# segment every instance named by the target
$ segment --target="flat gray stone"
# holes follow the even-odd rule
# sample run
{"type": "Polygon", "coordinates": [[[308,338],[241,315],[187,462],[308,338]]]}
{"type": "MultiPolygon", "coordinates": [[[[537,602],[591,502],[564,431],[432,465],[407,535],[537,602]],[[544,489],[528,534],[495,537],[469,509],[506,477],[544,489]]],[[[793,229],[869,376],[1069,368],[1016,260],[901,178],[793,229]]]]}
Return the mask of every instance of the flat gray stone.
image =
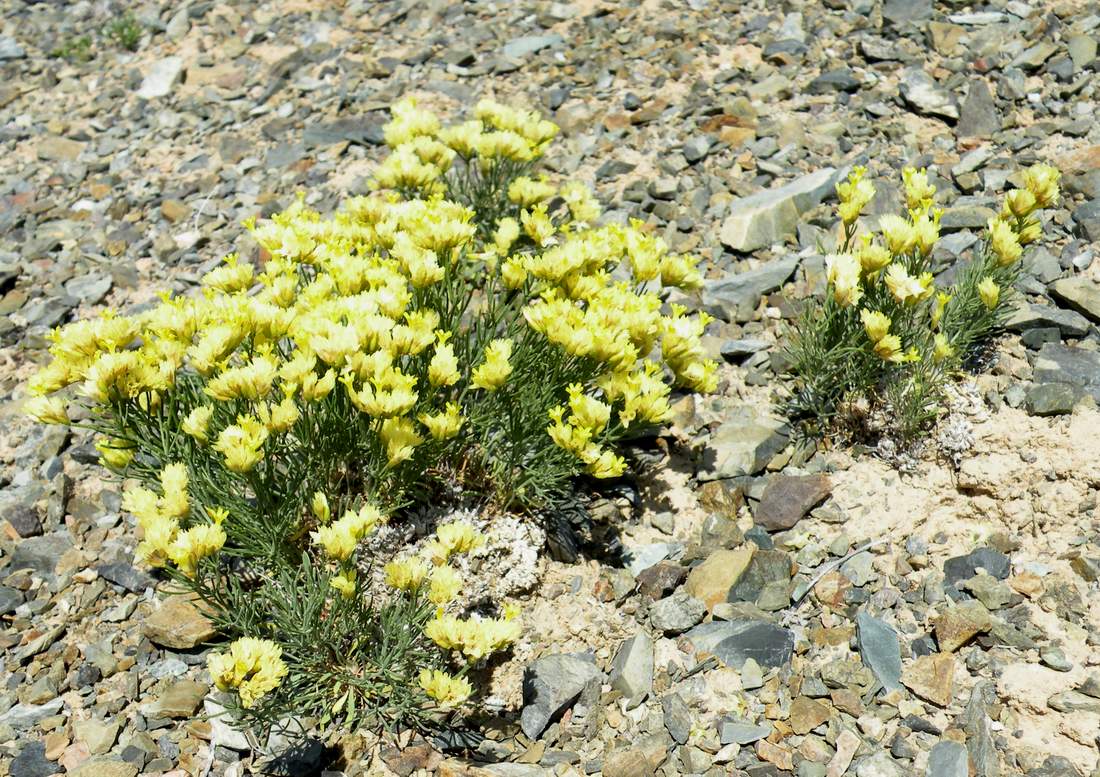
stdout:
{"type": "Polygon", "coordinates": [[[1057,280],[1049,285],[1048,289],[1053,297],[1094,321],[1100,321],[1100,285],[1086,276],[1074,276],[1057,280]]]}
{"type": "Polygon", "coordinates": [[[819,204],[832,190],[836,180],[836,169],[825,168],[778,187],[760,192],[731,202],[729,214],[722,223],[719,236],[722,243],[734,251],[749,252],[772,245],[783,240],[794,233],[802,214],[819,204]]]}
{"type": "Polygon", "coordinates": [[[636,635],[624,641],[621,645],[612,662],[609,679],[612,688],[619,691],[628,699],[635,699],[652,692],[654,665],[653,641],[645,632],[639,631],[636,635]]]}
{"type": "Polygon", "coordinates": [[[753,620],[715,621],[698,625],[685,635],[697,650],[713,654],[726,665],[739,670],[749,658],[754,659],[761,667],[774,668],[787,664],[792,656],[794,647],[794,637],[791,631],[765,621],[753,620]]]}
{"type": "Polygon", "coordinates": [[[1100,402],[1100,353],[1080,348],[1067,346],[1060,343],[1045,343],[1034,359],[1033,380],[1038,383],[1067,383],[1079,387],[1088,393],[1096,400],[1100,402]]]}
{"type": "Polygon", "coordinates": [[[702,481],[723,479],[760,473],[772,458],[784,449],[788,441],[788,427],[786,422],[750,406],[743,406],[732,411],[727,418],[712,434],[706,444],[697,474],[698,479],[702,481]]]}
{"type": "Polygon", "coordinates": [[[894,629],[884,621],[874,617],[864,611],[860,611],[856,617],[858,644],[863,663],[871,670],[887,692],[904,690],[900,681],[902,669],[899,639],[894,629]]]}
{"type": "Polygon", "coordinates": [[[914,68],[906,71],[899,84],[899,89],[903,99],[920,113],[954,120],[959,118],[959,112],[953,96],[922,69],[914,68]]]}
{"type": "Polygon", "coordinates": [[[1076,338],[1084,337],[1092,328],[1092,324],[1081,314],[1072,310],[1068,310],[1048,304],[1031,303],[1021,302],[1011,309],[1004,324],[1010,331],[1019,332],[1042,328],[1057,328],[1062,336],[1076,338]]]}
{"type": "Polygon", "coordinates": [[[969,772],[968,763],[968,753],[965,745],[951,740],[944,739],[938,742],[933,746],[929,755],[927,770],[927,777],[968,777],[969,772]]]}
{"type": "Polygon", "coordinates": [[[154,63],[146,75],[137,93],[138,97],[148,100],[164,97],[170,94],[182,74],[184,63],[182,58],[178,56],[169,56],[154,63]]]}
{"type": "Polygon", "coordinates": [[[551,721],[573,704],[588,686],[598,683],[603,677],[603,673],[590,661],[577,655],[556,654],[542,657],[533,662],[525,671],[523,681],[523,691],[524,705],[520,716],[521,728],[528,739],[537,739],[551,721]]]}
{"type": "Polygon", "coordinates": [[[794,274],[801,260],[798,256],[792,255],[783,258],[770,261],[755,269],[730,275],[719,279],[706,281],[701,292],[702,308],[713,315],[726,321],[745,320],[752,316],[763,295],[776,291],[794,274]]]}
{"type": "Polygon", "coordinates": [[[502,50],[504,56],[510,59],[522,59],[550,47],[557,48],[563,46],[564,40],[560,34],[551,34],[549,35],[529,35],[516,38],[505,44],[502,50]]]}

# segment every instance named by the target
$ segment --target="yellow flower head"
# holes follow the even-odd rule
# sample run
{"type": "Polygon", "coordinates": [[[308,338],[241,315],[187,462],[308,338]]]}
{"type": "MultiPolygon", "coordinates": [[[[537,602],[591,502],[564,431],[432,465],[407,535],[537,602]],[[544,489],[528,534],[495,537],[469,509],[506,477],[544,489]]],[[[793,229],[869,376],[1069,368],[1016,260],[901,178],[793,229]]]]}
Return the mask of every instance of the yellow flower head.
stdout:
{"type": "Polygon", "coordinates": [[[120,439],[103,438],[96,441],[95,448],[99,451],[101,460],[109,467],[116,470],[124,470],[134,458],[136,448],[132,444],[120,439]]]}
{"type": "Polygon", "coordinates": [[[464,419],[460,412],[460,406],[454,402],[448,402],[444,411],[436,414],[421,414],[418,418],[423,425],[427,427],[433,439],[440,440],[449,439],[457,435],[463,425],[464,419]]]}
{"type": "Polygon", "coordinates": [[[931,313],[931,328],[938,329],[947,304],[953,295],[945,292],[938,292],[936,296],[936,300],[931,313]]]}
{"type": "Polygon", "coordinates": [[[214,407],[207,405],[201,405],[192,409],[181,424],[182,431],[187,434],[200,443],[204,443],[208,442],[208,427],[214,411],[214,407]]]}
{"type": "Polygon", "coordinates": [[[449,332],[437,332],[438,341],[433,356],[429,363],[428,377],[432,386],[452,386],[462,377],[458,367],[458,362],[452,345],[446,341],[451,336],[449,332]]]}
{"type": "Polygon", "coordinates": [[[1026,170],[1024,174],[1024,186],[1034,197],[1037,207],[1042,208],[1048,207],[1055,203],[1059,196],[1059,186],[1060,172],[1050,165],[1039,163],[1026,170]]]}
{"type": "Polygon", "coordinates": [[[458,520],[438,526],[436,530],[436,541],[444,556],[444,560],[456,553],[467,553],[485,544],[485,537],[474,528],[469,522],[458,520]]]}
{"type": "Polygon", "coordinates": [[[416,556],[392,561],[385,565],[384,570],[386,583],[392,588],[402,591],[412,591],[420,588],[428,576],[429,565],[416,556]]]}
{"type": "Polygon", "coordinates": [[[191,528],[177,535],[176,539],[168,550],[168,556],[184,575],[194,577],[199,563],[202,559],[212,555],[222,548],[226,540],[226,533],[220,526],[213,524],[203,524],[191,528]]]}
{"type": "Polygon", "coordinates": [[[328,558],[341,562],[347,560],[355,550],[357,543],[357,537],[352,533],[350,524],[338,521],[330,526],[320,526],[317,531],[309,532],[314,543],[321,546],[328,558]]]}
{"type": "Polygon", "coordinates": [[[917,235],[911,223],[903,217],[891,214],[880,217],[879,223],[885,245],[893,256],[902,256],[908,254],[913,248],[917,240],[917,235]]]}
{"type": "Polygon", "coordinates": [[[348,599],[354,596],[356,586],[357,572],[353,569],[349,569],[341,572],[330,579],[329,584],[332,588],[339,592],[343,598],[348,599]]]}
{"type": "Polygon", "coordinates": [[[1024,218],[1031,214],[1038,206],[1035,195],[1027,189],[1013,189],[1006,194],[1001,214],[1006,217],[1024,218]]]}
{"type": "Polygon", "coordinates": [[[67,425],[69,420],[65,404],[60,397],[33,396],[24,403],[24,412],[41,423],[67,425]]]}
{"type": "Polygon", "coordinates": [[[937,333],[934,338],[934,344],[933,357],[936,362],[941,362],[951,357],[955,354],[955,350],[943,333],[937,333]]]}
{"type": "Polygon", "coordinates": [[[825,257],[827,279],[833,288],[833,295],[837,303],[845,307],[851,306],[857,303],[862,296],[862,290],[860,286],[860,275],[862,267],[859,260],[851,254],[832,254],[825,257]]]}
{"type": "Polygon", "coordinates": [[[993,218],[988,221],[990,246],[992,250],[997,256],[998,262],[1001,266],[1007,266],[1012,264],[1020,258],[1023,249],[1018,237],[1008,222],[1000,218],[993,218]]]}
{"type": "Polygon", "coordinates": [[[207,668],[219,690],[237,689],[243,708],[252,708],[259,699],[277,688],[289,671],[282,659],[282,649],[275,643],[268,640],[245,637],[234,641],[225,653],[213,653],[208,657],[207,668]]]}
{"type": "Polygon", "coordinates": [[[934,291],[933,280],[930,273],[925,273],[918,277],[911,276],[901,264],[894,263],[887,268],[885,276],[885,282],[891,293],[898,302],[905,304],[914,304],[929,298],[934,291]]]}
{"type": "Polygon", "coordinates": [[[513,344],[510,339],[495,339],[489,343],[485,351],[485,361],[472,372],[471,382],[474,386],[489,391],[495,391],[505,383],[513,370],[509,360],[512,354],[513,344]]]}
{"type": "Polygon", "coordinates": [[[871,235],[866,235],[866,241],[856,252],[864,275],[869,276],[889,265],[892,260],[892,256],[889,250],[883,246],[871,242],[871,235]]]}
{"type": "Polygon", "coordinates": [[[416,432],[414,422],[407,418],[401,417],[391,417],[384,420],[380,429],[380,436],[385,447],[388,459],[388,467],[394,467],[412,457],[415,448],[423,442],[423,438],[416,432]]]}
{"type": "Polygon", "coordinates": [[[901,342],[899,337],[895,335],[886,335],[877,341],[874,347],[874,351],[883,361],[898,362],[903,361],[904,357],[901,350],[901,342]]]}
{"type": "Polygon", "coordinates": [[[847,180],[836,185],[836,191],[840,201],[839,214],[844,224],[849,225],[855,222],[859,217],[863,209],[873,198],[876,192],[875,188],[871,182],[864,178],[867,169],[862,166],[854,166],[847,180]]]}
{"type": "Polygon", "coordinates": [[[462,580],[459,574],[454,568],[447,565],[441,565],[434,568],[431,572],[429,578],[430,582],[428,594],[428,599],[433,603],[439,606],[444,606],[453,600],[458,594],[462,586],[462,580]]]}
{"type": "Polygon", "coordinates": [[[1000,288],[992,278],[987,276],[978,284],[977,289],[980,297],[983,303],[988,310],[993,310],[998,304],[1000,297],[1000,288]]]}
{"type": "Polygon", "coordinates": [[[420,686],[428,696],[437,701],[442,708],[450,708],[460,705],[472,695],[473,689],[468,679],[454,677],[440,670],[434,670],[425,668],[420,671],[418,681],[420,686]]]}
{"type": "Polygon", "coordinates": [[[911,210],[917,210],[927,207],[932,201],[936,192],[936,187],[929,182],[926,170],[923,168],[919,169],[909,166],[904,168],[902,172],[907,206],[911,210]]]}
{"type": "Polygon", "coordinates": [[[872,311],[865,309],[860,311],[861,319],[868,337],[872,343],[877,343],[888,334],[891,323],[889,317],[878,311],[872,311]]]}
{"type": "Polygon", "coordinates": [[[311,511],[318,522],[322,524],[327,524],[331,518],[331,512],[327,497],[323,492],[317,491],[312,496],[310,505],[311,511]]]}

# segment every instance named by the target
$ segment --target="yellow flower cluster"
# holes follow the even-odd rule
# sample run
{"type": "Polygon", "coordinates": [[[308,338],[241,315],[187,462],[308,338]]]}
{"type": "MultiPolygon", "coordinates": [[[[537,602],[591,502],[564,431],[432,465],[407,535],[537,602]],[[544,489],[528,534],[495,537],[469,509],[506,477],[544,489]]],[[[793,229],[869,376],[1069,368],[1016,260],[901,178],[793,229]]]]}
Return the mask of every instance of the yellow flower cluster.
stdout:
{"type": "MultiPolygon", "coordinates": [[[[468,163],[475,158],[484,170],[500,162],[529,163],[541,157],[546,145],[557,135],[558,127],[535,113],[520,110],[488,100],[482,100],[475,107],[476,119],[444,128],[435,114],[419,106],[414,98],[407,98],[391,107],[392,119],[384,128],[385,141],[393,151],[376,171],[374,181],[379,188],[415,190],[427,195],[442,193],[444,187],[441,179],[451,167],[457,155],[468,163]]],[[[545,183],[522,177],[512,182],[507,192],[512,201],[528,207],[548,199],[554,194],[554,189],[545,183]]]]}
{"type": "MultiPolygon", "coordinates": [[[[373,505],[366,505],[359,510],[345,512],[342,517],[328,525],[322,525],[315,531],[310,532],[310,536],[314,543],[320,546],[329,559],[342,562],[350,558],[360,540],[374,529],[383,520],[381,512],[373,505]]],[[[323,505],[324,520],[318,517],[324,524],[328,519],[328,507],[326,499],[323,505]]],[[[320,506],[320,502],[315,499],[313,504],[320,506]]]]}
{"type": "Polygon", "coordinates": [[[439,670],[431,670],[426,668],[421,670],[418,679],[420,687],[443,708],[450,708],[460,705],[472,695],[473,689],[469,681],[463,677],[456,677],[439,670]]]}
{"type": "Polygon", "coordinates": [[[142,487],[130,487],[123,493],[122,507],[134,515],[143,532],[143,539],[137,549],[137,556],[148,564],[159,567],[170,561],[186,576],[195,577],[200,560],[219,552],[227,538],[221,524],[225,517],[225,511],[208,508],[207,513],[213,522],[196,525],[181,531],[181,521],[190,515],[191,509],[187,492],[189,479],[186,467],[180,463],[166,465],[160,474],[161,495],[142,487]]]}
{"type": "Polygon", "coordinates": [[[289,671],[282,658],[282,649],[275,643],[268,640],[249,637],[243,637],[231,643],[227,652],[210,654],[207,661],[207,667],[217,688],[223,691],[235,689],[240,697],[241,705],[247,709],[252,708],[259,699],[277,688],[289,671]]]}

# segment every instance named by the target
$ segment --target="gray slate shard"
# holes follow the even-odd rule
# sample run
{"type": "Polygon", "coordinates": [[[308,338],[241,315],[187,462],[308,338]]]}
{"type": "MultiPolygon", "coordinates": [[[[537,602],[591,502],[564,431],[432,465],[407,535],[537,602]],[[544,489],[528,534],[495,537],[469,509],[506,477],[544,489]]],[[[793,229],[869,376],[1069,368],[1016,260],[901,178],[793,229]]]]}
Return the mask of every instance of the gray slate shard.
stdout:
{"type": "Polygon", "coordinates": [[[539,658],[526,669],[523,680],[523,691],[524,705],[520,715],[521,728],[528,738],[535,739],[543,732],[549,723],[573,704],[587,687],[597,684],[604,676],[592,661],[578,655],[558,654],[539,658]]]}
{"type": "Polygon", "coordinates": [[[701,292],[703,309],[724,320],[746,319],[754,311],[762,296],[777,290],[794,274],[801,260],[800,256],[792,255],[776,260],[770,261],[758,268],[719,279],[706,282],[701,292]]]}
{"type": "Polygon", "coordinates": [[[968,777],[969,771],[966,745],[945,738],[933,746],[929,756],[927,771],[928,777],[968,777]]]}
{"type": "Polygon", "coordinates": [[[832,192],[839,175],[835,168],[825,168],[778,187],[761,191],[730,203],[729,214],[721,224],[720,241],[728,247],[738,252],[749,252],[772,245],[783,240],[794,233],[802,214],[819,204],[832,192]]]}
{"type": "Polygon", "coordinates": [[[967,96],[960,109],[959,121],[956,129],[958,137],[973,137],[988,136],[1001,129],[1002,120],[988,86],[983,79],[976,78],[971,81],[967,96]]]}
{"type": "Polygon", "coordinates": [[[1047,304],[1029,303],[1019,304],[1010,312],[1005,324],[1010,331],[1019,332],[1042,328],[1057,328],[1063,336],[1077,338],[1085,336],[1091,328],[1089,320],[1079,313],[1047,304]]]}
{"type": "Polygon", "coordinates": [[[624,641],[620,647],[612,663],[610,675],[610,683],[613,689],[620,691],[626,697],[632,699],[652,692],[654,664],[653,641],[645,632],[639,631],[636,635],[624,641]]]}
{"type": "Polygon", "coordinates": [[[900,645],[897,634],[893,628],[883,620],[874,617],[864,611],[860,611],[856,619],[859,650],[864,664],[871,670],[887,692],[903,689],[900,680],[902,671],[900,645]]]}
{"type": "Polygon", "coordinates": [[[381,123],[361,117],[348,117],[329,122],[307,125],[303,132],[303,141],[307,148],[333,145],[344,141],[361,145],[384,145],[385,141],[381,123]]]}
{"type": "Polygon", "coordinates": [[[141,593],[146,589],[156,585],[156,579],[147,573],[137,569],[127,562],[113,562],[108,564],[102,564],[95,568],[99,575],[108,581],[124,588],[133,593],[141,593]]]}
{"type": "Polygon", "coordinates": [[[550,47],[557,48],[563,46],[564,40],[561,35],[555,33],[547,35],[529,35],[516,38],[505,44],[502,51],[505,57],[516,60],[524,58],[550,47]]]}
{"type": "Polygon", "coordinates": [[[963,581],[968,580],[976,574],[979,567],[985,569],[987,573],[996,578],[1002,580],[1007,578],[1010,571],[1010,562],[1009,557],[992,548],[982,546],[968,554],[951,558],[945,562],[943,568],[946,585],[954,586],[963,581]]]}
{"type": "Polygon", "coordinates": [[[749,745],[772,734],[773,729],[772,725],[766,721],[759,724],[753,724],[746,721],[734,718],[723,718],[717,726],[721,745],[735,743],[741,745],[749,745]]]}
{"type": "Polygon", "coordinates": [[[762,667],[771,668],[783,666],[790,661],[794,647],[794,637],[791,631],[768,622],[757,620],[741,620],[704,623],[694,628],[685,635],[697,650],[713,654],[726,665],[739,670],[750,657],[762,667]]]}
{"type": "Polygon", "coordinates": [[[1100,402],[1100,353],[1057,343],[1045,343],[1034,359],[1033,381],[1043,383],[1067,383],[1080,387],[1100,402]]]}
{"type": "Polygon", "coordinates": [[[50,534],[24,539],[16,546],[9,569],[13,571],[21,569],[31,569],[44,577],[52,578],[58,560],[74,546],[67,532],[56,532],[50,534]]]}

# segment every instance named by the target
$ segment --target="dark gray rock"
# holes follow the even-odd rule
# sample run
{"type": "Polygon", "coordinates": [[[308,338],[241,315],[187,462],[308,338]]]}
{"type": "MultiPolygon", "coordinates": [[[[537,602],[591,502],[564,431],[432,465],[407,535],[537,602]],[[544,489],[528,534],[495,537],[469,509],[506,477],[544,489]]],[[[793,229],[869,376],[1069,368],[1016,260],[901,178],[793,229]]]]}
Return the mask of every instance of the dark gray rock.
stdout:
{"type": "Polygon", "coordinates": [[[1086,276],[1074,276],[1056,280],[1047,287],[1054,298],[1087,317],[1093,321],[1100,321],[1100,285],[1086,276]]]}
{"type": "Polygon", "coordinates": [[[898,27],[910,22],[917,22],[932,17],[932,0],[886,0],[882,8],[882,15],[885,22],[894,26],[898,27]]]}
{"type": "Polygon", "coordinates": [[[777,290],[794,274],[800,262],[800,257],[794,255],[768,262],[753,270],[732,274],[720,279],[705,281],[702,291],[702,307],[708,312],[726,321],[747,320],[755,310],[762,296],[777,290]]]}
{"type": "Polygon", "coordinates": [[[1082,389],[1069,383],[1051,383],[1032,384],[1028,387],[1026,393],[1026,407],[1029,414],[1036,416],[1052,416],[1072,413],[1074,407],[1083,395],[1082,389]]]}
{"type": "Polygon", "coordinates": [[[502,53],[506,58],[514,60],[521,60],[547,48],[559,48],[565,43],[561,35],[555,33],[546,35],[531,35],[515,38],[503,46],[502,53]]]}
{"type": "Polygon", "coordinates": [[[720,743],[724,745],[735,743],[741,745],[748,745],[765,738],[773,732],[773,726],[765,721],[760,724],[754,724],[734,718],[724,718],[719,722],[718,729],[720,743]]]}
{"type": "Polygon", "coordinates": [[[1073,209],[1073,218],[1076,225],[1076,234],[1086,238],[1093,242],[1100,241],[1100,200],[1091,200],[1073,209]]]}
{"type": "Polygon", "coordinates": [[[525,735],[531,739],[537,739],[549,723],[573,704],[588,687],[595,686],[602,680],[603,674],[592,661],[578,655],[557,654],[539,658],[526,669],[523,680],[523,694],[524,704],[520,717],[521,726],[525,735]]]}
{"type": "Polygon", "coordinates": [[[1006,321],[1006,328],[1015,332],[1024,332],[1035,329],[1056,328],[1062,336],[1076,338],[1084,337],[1092,327],[1089,321],[1079,313],[1048,304],[1024,303],[1014,307],[1006,321]]]}
{"type": "Polygon", "coordinates": [[[1063,756],[1053,755],[1047,757],[1041,766],[1027,772],[1027,777],[1080,777],[1080,773],[1071,761],[1063,756]]]}
{"type": "Polygon", "coordinates": [[[57,532],[41,536],[24,539],[16,546],[10,567],[11,570],[30,569],[43,576],[52,578],[58,561],[67,552],[72,549],[73,544],[67,532],[57,532]]]}
{"type": "Polygon", "coordinates": [[[1100,401],[1100,353],[1082,348],[1067,346],[1060,343],[1048,343],[1043,345],[1034,359],[1033,380],[1038,383],[1067,383],[1079,387],[1100,401]]]}
{"type": "Polygon", "coordinates": [[[861,81],[850,68],[844,67],[829,71],[813,79],[807,87],[807,91],[811,94],[823,94],[837,92],[857,92],[861,85],[861,81]]]}
{"type": "Polygon", "coordinates": [[[786,607],[789,603],[790,586],[792,567],[790,556],[785,551],[775,550],[757,550],[753,555],[749,565],[729,592],[727,601],[756,603],[764,609],[772,610],[786,607]],[[765,593],[777,588],[786,594],[786,600],[780,602],[778,607],[764,607],[760,601],[765,593]]]}
{"type": "Polygon", "coordinates": [[[958,108],[951,93],[942,87],[924,70],[917,68],[911,68],[904,73],[899,83],[899,90],[905,102],[922,114],[931,115],[954,120],[959,118],[958,108]]]}
{"type": "Polygon", "coordinates": [[[140,593],[156,585],[156,579],[147,573],[137,569],[128,563],[119,561],[100,565],[96,567],[98,574],[108,581],[120,586],[133,593],[140,593]]]}
{"type": "Polygon", "coordinates": [[[22,592],[16,589],[0,585],[0,615],[5,615],[14,612],[17,607],[24,602],[24,596],[22,592]]]}
{"type": "Polygon", "coordinates": [[[959,120],[956,129],[956,134],[961,137],[971,137],[988,136],[1001,129],[1002,121],[992,95],[986,82],[980,78],[973,78],[970,83],[966,98],[961,106],[959,120]]]}
{"type": "Polygon", "coordinates": [[[1007,556],[990,547],[980,547],[968,554],[951,558],[944,563],[944,576],[946,585],[957,586],[959,582],[971,579],[977,572],[978,568],[983,568],[991,576],[1001,580],[1007,578],[1010,571],[1010,560],[1007,556]]]}
{"type": "Polygon", "coordinates": [[[904,689],[900,681],[902,670],[899,638],[894,629],[887,623],[861,610],[856,617],[858,644],[861,657],[865,665],[871,670],[887,692],[904,689]]]}
{"type": "Polygon", "coordinates": [[[45,743],[40,741],[36,742],[31,741],[25,744],[20,752],[10,763],[10,777],[48,777],[59,771],[58,765],[45,758],[45,743]]]}
{"type": "Polygon", "coordinates": [[[26,538],[41,535],[43,528],[37,509],[33,505],[21,504],[14,504],[7,512],[5,517],[21,538],[26,538]]]}
{"type": "Polygon", "coordinates": [[[347,142],[365,146],[374,145],[385,145],[381,122],[363,117],[350,117],[324,123],[307,125],[303,132],[303,141],[306,148],[329,146],[342,142],[347,142]]]}
{"type": "Polygon", "coordinates": [[[665,727],[675,743],[682,745],[686,743],[690,735],[693,719],[692,713],[679,694],[671,693],[662,698],[661,703],[665,727]]]}
{"type": "Polygon", "coordinates": [[[989,680],[980,680],[973,688],[964,716],[964,729],[967,735],[966,745],[969,755],[969,759],[974,768],[974,777],[1000,777],[1000,761],[992,735],[991,720],[988,713],[988,706],[996,701],[996,690],[989,680]]]}
{"type": "Polygon", "coordinates": [[[783,666],[789,662],[794,650],[794,637],[791,631],[768,622],[756,620],[740,620],[704,623],[694,628],[685,635],[697,650],[713,654],[727,666],[740,670],[747,659],[752,658],[762,667],[771,668],[783,666]]]}

